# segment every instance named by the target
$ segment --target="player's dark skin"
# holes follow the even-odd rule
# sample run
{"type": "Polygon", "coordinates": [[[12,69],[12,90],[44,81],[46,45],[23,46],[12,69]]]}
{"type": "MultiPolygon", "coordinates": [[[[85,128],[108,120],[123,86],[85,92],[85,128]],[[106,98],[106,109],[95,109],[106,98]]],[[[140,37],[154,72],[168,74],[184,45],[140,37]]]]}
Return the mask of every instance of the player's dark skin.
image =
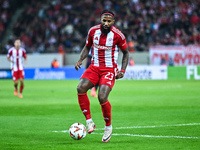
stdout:
{"type": "MultiPolygon", "coordinates": [[[[109,94],[111,90],[111,88],[109,86],[105,85],[101,85],[99,86],[98,97],[100,104],[102,104],[106,102],[108,98],[109,94]]],[[[94,86],[92,82],[87,79],[83,78],[81,78],[77,88],[78,93],[81,94],[85,93],[94,86]]],[[[75,65],[75,69],[78,71],[80,67],[81,69],[82,62],[88,55],[91,47],[88,47],[85,45],[81,52],[80,58],[76,64],[75,65]]],[[[111,15],[103,15],[101,18],[101,23],[105,30],[106,29],[107,29],[113,25],[115,20],[114,19],[111,15]]],[[[129,53],[127,48],[121,52],[123,53],[122,64],[121,69],[125,70],[128,63],[129,53]]],[[[119,71],[117,71],[117,74],[115,78],[118,79],[123,78],[124,74],[123,72],[119,71]]]]}

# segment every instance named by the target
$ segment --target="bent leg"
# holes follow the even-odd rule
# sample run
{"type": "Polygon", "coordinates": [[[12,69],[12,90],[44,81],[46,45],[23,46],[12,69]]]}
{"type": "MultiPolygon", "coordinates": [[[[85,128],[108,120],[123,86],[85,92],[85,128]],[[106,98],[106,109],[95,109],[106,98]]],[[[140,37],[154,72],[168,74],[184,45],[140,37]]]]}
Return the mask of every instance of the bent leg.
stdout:
{"type": "Polygon", "coordinates": [[[77,91],[79,94],[84,93],[85,93],[91,88],[94,86],[92,82],[90,80],[83,78],[81,78],[77,87],[77,91]]]}
{"type": "Polygon", "coordinates": [[[17,96],[18,94],[18,80],[13,80],[14,82],[14,86],[15,90],[14,91],[14,95],[17,96]]]}
{"type": "Polygon", "coordinates": [[[112,132],[111,117],[111,106],[109,101],[108,100],[108,96],[111,90],[111,88],[107,85],[100,85],[99,90],[99,100],[101,107],[105,123],[105,129],[104,134],[102,138],[102,142],[108,142],[111,138],[112,132]]]}
{"type": "Polygon", "coordinates": [[[17,91],[18,85],[18,80],[15,80],[14,82],[14,86],[17,91]]]}
{"type": "Polygon", "coordinates": [[[91,119],[90,108],[90,104],[89,99],[87,95],[88,88],[89,90],[92,86],[93,88],[93,86],[92,82],[87,79],[83,78],[82,78],[79,83],[77,89],[78,95],[78,99],[79,105],[86,119],[86,120],[91,119]]]}
{"type": "Polygon", "coordinates": [[[105,126],[111,126],[111,105],[109,101],[108,102],[108,97],[111,90],[111,88],[109,86],[105,85],[100,85],[99,90],[98,96],[102,111],[105,123],[105,126]]]}
{"type": "Polygon", "coordinates": [[[16,71],[15,71],[13,72],[12,73],[12,78],[14,83],[14,87],[17,94],[18,91],[18,75],[16,71]]]}
{"type": "Polygon", "coordinates": [[[107,102],[109,94],[111,90],[111,88],[109,86],[105,85],[100,85],[98,93],[98,97],[100,104],[102,104],[106,102],[107,102]]]}
{"type": "Polygon", "coordinates": [[[24,87],[24,83],[23,78],[20,78],[20,95],[23,91],[24,87]]]}

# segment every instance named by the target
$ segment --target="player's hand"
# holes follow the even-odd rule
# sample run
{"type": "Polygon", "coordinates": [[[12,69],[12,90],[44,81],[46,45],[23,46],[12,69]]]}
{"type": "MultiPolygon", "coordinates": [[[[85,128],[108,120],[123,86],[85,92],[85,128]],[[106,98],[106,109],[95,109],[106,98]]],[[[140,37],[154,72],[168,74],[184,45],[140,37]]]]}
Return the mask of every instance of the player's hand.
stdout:
{"type": "Polygon", "coordinates": [[[75,68],[78,72],[79,68],[81,68],[82,63],[83,62],[79,61],[75,64],[75,68]]]}
{"type": "Polygon", "coordinates": [[[117,71],[117,75],[114,77],[117,79],[123,78],[124,76],[124,72],[120,71],[117,71]]]}
{"type": "Polygon", "coordinates": [[[24,62],[25,66],[27,63],[27,59],[25,59],[24,62]]]}

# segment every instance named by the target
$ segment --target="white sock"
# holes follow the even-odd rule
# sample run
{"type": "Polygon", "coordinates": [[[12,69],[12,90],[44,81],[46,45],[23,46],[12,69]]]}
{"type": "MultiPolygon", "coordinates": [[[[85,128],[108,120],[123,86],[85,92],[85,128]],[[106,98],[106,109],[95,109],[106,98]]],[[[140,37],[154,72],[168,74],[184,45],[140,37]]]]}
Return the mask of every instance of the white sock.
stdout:
{"type": "Polygon", "coordinates": [[[87,120],[86,119],[86,123],[93,122],[92,118],[87,120]]]}
{"type": "Polygon", "coordinates": [[[112,125],[108,126],[105,126],[105,128],[107,128],[111,129],[112,127],[112,125]]]}

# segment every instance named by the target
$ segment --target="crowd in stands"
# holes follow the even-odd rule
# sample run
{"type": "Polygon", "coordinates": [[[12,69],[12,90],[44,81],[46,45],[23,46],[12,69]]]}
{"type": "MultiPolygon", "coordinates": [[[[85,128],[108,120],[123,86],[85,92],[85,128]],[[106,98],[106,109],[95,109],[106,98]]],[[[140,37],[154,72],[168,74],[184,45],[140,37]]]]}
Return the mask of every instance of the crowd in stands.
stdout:
{"type": "Polygon", "coordinates": [[[11,21],[12,16],[15,14],[16,10],[23,6],[27,1],[25,0],[15,1],[17,0],[0,0],[0,53],[7,53],[7,51],[11,44],[12,46],[13,44],[13,42],[11,41],[6,44],[2,44],[3,39],[5,35],[5,31],[7,30],[9,25],[11,21]]]}
{"type": "Polygon", "coordinates": [[[15,6],[9,2],[12,0],[6,0],[4,1],[0,1],[0,42],[1,42],[5,33],[6,28],[8,25],[12,15],[14,13],[15,9],[13,6],[15,6]]]}
{"type": "MultiPolygon", "coordinates": [[[[88,30],[92,26],[100,23],[100,14],[103,9],[111,9],[115,14],[115,26],[121,30],[126,36],[130,52],[139,51],[148,51],[149,47],[155,45],[179,45],[200,44],[200,0],[104,0],[100,1],[90,0],[40,0],[41,1],[30,0],[24,11],[18,19],[18,20],[13,27],[14,32],[11,41],[18,36],[22,41],[28,53],[39,53],[64,51],[66,53],[79,53],[84,45],[88,30]]],[[[5,14],[8,11],[4,11],[5,14]]],[[[0,19],[3,19],[2,15],[0,19]]]]}

